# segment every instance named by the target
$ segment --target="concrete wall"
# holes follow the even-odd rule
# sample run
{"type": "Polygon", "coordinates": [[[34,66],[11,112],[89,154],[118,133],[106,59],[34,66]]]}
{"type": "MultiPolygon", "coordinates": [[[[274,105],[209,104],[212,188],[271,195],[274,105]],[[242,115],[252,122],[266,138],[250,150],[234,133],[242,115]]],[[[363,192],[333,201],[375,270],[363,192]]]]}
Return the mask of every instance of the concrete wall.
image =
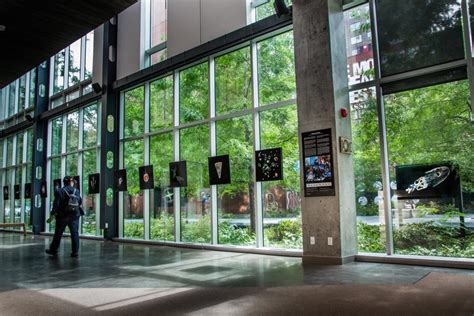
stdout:
{"type": "Polygon", "coordinates": [[[137,3],[129,7],[118,15],[118,29],[117,66],[117,79],[120,79],[136,72],[140,70],[140,17],[141,5],[139,1],[137,3]]]}

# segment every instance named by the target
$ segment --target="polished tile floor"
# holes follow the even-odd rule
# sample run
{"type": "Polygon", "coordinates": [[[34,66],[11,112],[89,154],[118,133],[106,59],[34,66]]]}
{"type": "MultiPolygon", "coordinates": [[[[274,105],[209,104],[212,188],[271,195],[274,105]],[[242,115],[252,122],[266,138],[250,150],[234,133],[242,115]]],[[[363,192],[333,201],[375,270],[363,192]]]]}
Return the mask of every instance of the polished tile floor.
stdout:
{"type": "Polygon", "coordinates": [[[412,284],[422,279],[431,272],[446,272],[459,274],[474,275],[474,271],[372,263],[353,263],[340,266],[321,266],[303,267],[299,258],[235,253],[122,243],[82,240],[79,259],[70,258],[70,241],[64,237],[58,258],[54,259],[44,254],[44,249],[48,247],[51,237],[0,233],[0,291],[34,288],[50,289],[55,288],[170,288],[193,287],[268,287],[347,284],[362,285],[387,285],[412,284]]]}

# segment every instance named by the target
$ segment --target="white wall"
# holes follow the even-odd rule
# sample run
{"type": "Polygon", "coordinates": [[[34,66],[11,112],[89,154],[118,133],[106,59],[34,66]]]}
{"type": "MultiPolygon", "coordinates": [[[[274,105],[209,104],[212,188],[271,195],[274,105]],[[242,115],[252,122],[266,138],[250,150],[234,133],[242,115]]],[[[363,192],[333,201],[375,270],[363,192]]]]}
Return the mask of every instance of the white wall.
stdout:
{"type": "Polygon", "coordinates": [[[94,46],[93,69],[93,75],[92,82],[94,83],[98,83],[102,85],[102,66],[103,62],[102,57],[103,51],[102,46],[103,48],[103,27],[102,25],[100,26],[94,30],[94,46]]]}
{"type": "Polygon", "coordinates": [[[140,17],[141,5],[139,1],[137,3],[129,7],[118,15],[118,29],[117,62],[117,79],[120,79],[132,74],[140,70],[140,17]]]}

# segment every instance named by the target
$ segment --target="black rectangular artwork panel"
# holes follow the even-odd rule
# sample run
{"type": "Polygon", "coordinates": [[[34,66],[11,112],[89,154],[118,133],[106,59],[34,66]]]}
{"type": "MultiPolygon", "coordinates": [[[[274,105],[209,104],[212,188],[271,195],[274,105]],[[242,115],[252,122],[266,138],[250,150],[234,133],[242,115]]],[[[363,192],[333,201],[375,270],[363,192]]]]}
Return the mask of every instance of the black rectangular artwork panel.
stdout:
{"type": "Polygon", "coordinates": [[[460,191],[460,183],[457,171],[450,162],[441,163],[434,164],[400,165],[395,167],[397,189],[396,194],[398,199],[412,199],[435,198],[454,198],[458,196],[460,191]]]}
{"type": "Polygon", "coordinates": [[[3,189],[3,199],[5,200],[9,200],[9,186],[4,186],[3,189]]]}
{"type": "Polygon", "coordinates": [[[21,197],[21,191],[20,186],[21,185],[17,184],[15,185],[14,186],[14,198],[15,200],[19,200],[21,197]]]}
{"type": "Polygon", "coordinates": [[[227,184],[231,183],[230,164],[229,155],[223,155],[221,156],[209,157],[208,159],[209,177],[210,185],[227,184]]]}
{"type": "Polygon", "coordinates": [[[177,162],[171,162],[169,166],[170,170],[170,186],[173,187],[186,187],[187,185],[187,176],[186,161],[181,161],[177,162]]]}
{"type": "Polygon", "coordinates": [[[73,177],[74,179],[74,187],[78,190],[80,190],[80,176],[77,175],[73,177]]]}
{"type": "Polygon", "coordinates": [[[127,185],[127,174],[126,169],[121,169],[116,172],[116,187],[117,191],[121,192],[126,191],[128,190],[127,185]]]}
{"type": "Polygon", "coordinates": [[[282,148],[273,148],[271,149],[260,150],[255,152],[256,168],[256,181],[260,182],[265,181],[283,180],[282,159],[282,148]]]}
{"type": "Polygon", "coordinates": [[[88,193],[91,194],[96,194],[100,193],[100,174],[98,173],[94,174],[90,174],[88,177],[88,193]]]}
{"type": "Polygon", "coordinates": [[[325,130],[320,130],[302,133],[304,168],[304,189],[306,197],[317,196],[335,196],[333,167],[332,160],[332,146],[331,129],[323,129],[325,130]]]}
{"type": "Polygon", "coordinates": [[[139,167],[140,187],[141,190],[153,189],[154,187],[154,182],[153,167],[154,166],[151,165],[147,166],[143,166],[139,167]]]}
{"type": "Polygon", "coordinates": [[[47,196],[47,183],[46,181],[42,181],[40,185],[40,197],[42,198],[46,198],[47,196]]]}
{"type": "Polygon", "coordinates": [[[54,179],[53,181],[53,185],[54,189],[58,189],[62,187],[62,183],[61,179],[54,179]]]}
{"type": "Polygon", "coordinates": [[[24,198],[27,199],[31,199],[31,183],[25,183],[24,188],[24,198]]]}

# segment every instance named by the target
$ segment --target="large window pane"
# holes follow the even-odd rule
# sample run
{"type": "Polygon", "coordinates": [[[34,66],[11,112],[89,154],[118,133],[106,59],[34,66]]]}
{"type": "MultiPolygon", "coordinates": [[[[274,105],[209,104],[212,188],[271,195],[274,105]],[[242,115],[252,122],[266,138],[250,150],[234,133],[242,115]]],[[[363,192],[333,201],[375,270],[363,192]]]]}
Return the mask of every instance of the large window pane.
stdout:
{"type": "Polygon", "coordinates": [[[66,136],[66,152],[69,152],[74,151],[78,149],[79,141],[79,112],[74,112],[67,115],[66,136]]]}
{"type": "Polygon", "coordinates": [[[35,106],[36,96],[36,82],[37,72],[35,67],[30,73],[30,79],[29,98],[29,107],[33,107],[35,106]]]}
{"type": "Polygon", "coordinates": [[[215,59],[216,112],[217,115],[224,114],[229,112],[243,110],[252,107],[252,83],[251,64],[250,47],[246,47],[236,51],[219,57],[215,59]]]}
{"type": "Polygon", "coordinates": [[[259,102],[261,106],[281,101],[292,99],[296,97],[295,71],[294,58],[294,49],[293,32],[290,31],[263,41],[258,43],[258,67],[259,89],[259,102]]]}
{"type": "Polygon", "coordinates": [[[261,144],[261,148],[265,149],[281,147],[283,159],[283,180],[266,182],[262,182],[263,200],[264,245],[267,247],[288,248],[302,248],[303,244],[302,236],[301,215],[300,182],[298,135],[298,126],[296,106],[290,106],[284,108],[262,112],[260,116],[261,144]]]}
{"type": "Polygon", "coordinates": [[[65,63],[65,50],[63,50],[54,56],[54,68],[53,89],[53,94],[55,94],[63,90],[64,88],[65,63]]]}
{"type": "MultiPolygon", "coordinates": [[[[7,167],[10,166],[14,165],[13,149],[13,136],[7,138],[7,158],[6,165],[7,167]]],[[[7,181],[9,181],[8,179],[7,181]]]]}
{"type": "Polygon", "coordinates": [[[173,126],[173,78],[170,76],[155,81],[150,84],[150,130],[154,131],[159,129],[173,126]]]}
{"type": "Polygon", "coordinates": [[[355,185],[358,240],[358,248],[359,252],[379,253],[386,253],[385,224],[383,201],[383,189],[382,185],[380,147],[377,110],[375,92],[373,88],[369,88],[362,90],[354,91],[350,93],[350,98],[352,125],[353,155],[354,163],[355,185]]]}
{"type": "Polygon", "coordinates": [[[180,130],[180,160],[187,160],[187,187],[181,188],[181,240],[185,242],[208,243],[211,241],[210,200],[210,190],[208,176],[209,130],[208,125],[201,125],[201,126],[180,130]]]}
{"type": "Polygon", "coordinates": [[[127,171],[128,192],[123,192],[123,207],[124,229],[123,236],[126,238],[144,239],[144,224],[143,211],[144,207],[143,192],[139,187],[139,176],[138,171],[139,167],[144,165],[144,153],[143,140],[132,141],[124,142],[123,147],[123,166],[127,171]]]}
{"type": "Polygon", "coordinates": [[[474,246],[474,226],[470,219],[474,217],[473,197],[474,189],[474,170],[472,160],[474,156],[474,127],[470,121],[469,89],[467,81],[460,81],[385,96],[385,102],[389,156],[389,162],[392,167],[391,176],[393,194],[392,201],[395,252],[399,254],[428,255],[460,257],[472,257],[474,246]],[[451,185],[443,191],[443,196],[436,198],[428,194],[438,188],[442,188],[445,180],[451,185]],[[396,183],[397,179],[395,171],[401,173],[404,169],[404,177],[408,179],[411,186],[396,183]],[[432,166],[424,173],[414,175],[414,167],[432,166]],[[447,177],[447,171],[458,174],[459,178],[454,179],[455,185],[447,177]],[[432,168],[433,166],[448,166],[442,170],[432,168]],[[447,162],[451,162],[455,168],[450,170],[447,162]],[[459,190],[463,193],[464,201],[460,200],[459,190]],[[466,230],[461,228],[464,219],[466,230]]]}
{"type": "Polygon", "coordinates": [[[174,231],[174,197],[173,188],[169,188],[169,163],[173,161],[173,140],[172,133],[165,133],[150,138],[150,164],[153,165],[155,184],[154,190],[150,192],[150,239],[159,240],[171,241],[175,240],[174,231]]]}
{"type": "MultiPolygon", "coordinates": [[[[14,222],[16,223],[20,223],[21,221],[21,214],[22,210],[21,205],[21,199],[15,199],[14,192],[14,187],[13,189],[10,193],[11,195],[11,199],[13,199],[14,203],[14,222]]],[[[22,191],[21,187],[22,177],[22,169],[21,167],[17,167],[16,169],[15,167],[15,179],[14,184],[16,185],[20,185],[20,198],[22,191]]],[[[19,229],[21,228],[17,228],[15,229],[19,229]]]]}
{"type": "Polygon", "coordinates": [[[8,109],[8,113],[7,117],[9,117],[15,114],[16,112],[15,113],[16,87],[16,80],[9,85],[9,98],[8,109]]]}
{"type": "Polygon", "coordinates": [[[94,37],[94,31],[91,31],[86,35],[85,40],[86,49],[85,62],[85,67],[84,78],[85,80],[91,78],[93,73],[93,69],[94,37]]]}
{"type": "Polygon", "coordinates": [[[69,66],[68,79],[69,87],[70,87],[80,82],[81,59],[81,39],[79,39],[69,46],[69,66]]]}
{"type": "Polygon", "coordinates": [[[452,0],[396,1],[390,0],[378,0],[376,3],[382,76],[387,76],[464,58],[463,37],[461,22],[460,0],[452,0]]]}
{"type": "Polygon", "coordinates": [[[167,0],[151,0],[151,29],[150,36],[151,48],[166,41],[167,39],[167,0]]]}
{"type": "Polygon", "coordinates": [[[52,129],[51,142],[52,146],[51,149],[51,153],[52,155],[59,154],[61,153],[62,143],[62,128],[63,124],[62,117],[53,120],[52,123],[52,129]]]}
{"type": "MultiPolygon", "coordinates": [[[[256,8],[256,21],[258,21],[273,15],[276,14],[273,4],[274,2],[273,0],[269,0],[268,2],[257,7],[256,8]]],[[[292,0],[284,0],[285,4],[288,6],[292,4],[292,0]]]]}
{"type": "Polygon", "coordinates": [[[126,92],[124,98],[124,137],[139,135],[144,133],[144,86],[139,87],[134,89],[126,92]]]}
{"type": "Polygon", "coordinates": [[[256,240],[255,234],[257,229],[256,224],[255,195],[253,179],[254,169],[252,164],[253,156],[253,121],[251,115],[232,119],[220,121],[216,122],[217,148],[217,155],[229,155],[231,168],[231,184],[218,185],[218,198],[217,202],[218,210],[218,243],[223,244],[250,245],[255,246],[256,240]]]}
{"type": "Polygon", "coordinates": [[[83,200],[83,206],[85,214],[82,218],[82,234],[87,235],[96,235],[97,208],[96,201],[96,194],[88,194],[88,175],[98,172],[97,163],[97,149],[89,150],[83,152],[83,172],[81,180],[82,184],[81,189],[83,200]]]}
{"type": "Polygon", "coordinates": [[[83,109],[83,148],[89,148],[97,146],[97,140],[98,134],[97,136],[98,124],[98,107],[96,103],[90,106],[83,109]]]}
{"type": "Polygon", "coordinates": [[[208,118],[209,107],[208,88],[208,63],[202,63],[202,64],[189,68],[180,72],[180,85],[179,83],[180,91],[180,122],[184,123],[201,120],[208,118]]]}
{"type": "Polygon", "coordinates": [[[5,186],[8,186],[9,192],[9,198],[8,200],[4,200],[4,222],[7,223],[11,223],[13,218],[12,219],[11,208],[12,203],[13,195],[12,197],[13,190],[13,186],[11,182],[14,169],[10,168],[11,169],[7,169],[6,176],[5,186]]]}
{"type": "MultiPolygon", "coordinates": [[[[76,152],[75,154],[71,154],[67,156],[66,157],[66,175],[69,176],[74,176],[78,175],[78,155],[76,152]]],[[[82,186],[81,189],[82,191],[82,186]]]]}
{"type": "Polygon", "coordinates": [[[344,12],[344,22],[346,38],[346,47],[348,74],[349,85],[352,85],[368,81],[373,80],[374,76],[374,63],[372,43],[372,39],[369,4],[367,3],[344,12]]]}
{"type": "Polygon", "coordinates": [[[25,109],[26,103],[26,96],[27,98],[26,92],[27,94],[26,87],[26,82],[27,82],[26,78],[26,74],[19,78],[19,86],[18,105],[18,110],[19,112],[25,109]]]}

